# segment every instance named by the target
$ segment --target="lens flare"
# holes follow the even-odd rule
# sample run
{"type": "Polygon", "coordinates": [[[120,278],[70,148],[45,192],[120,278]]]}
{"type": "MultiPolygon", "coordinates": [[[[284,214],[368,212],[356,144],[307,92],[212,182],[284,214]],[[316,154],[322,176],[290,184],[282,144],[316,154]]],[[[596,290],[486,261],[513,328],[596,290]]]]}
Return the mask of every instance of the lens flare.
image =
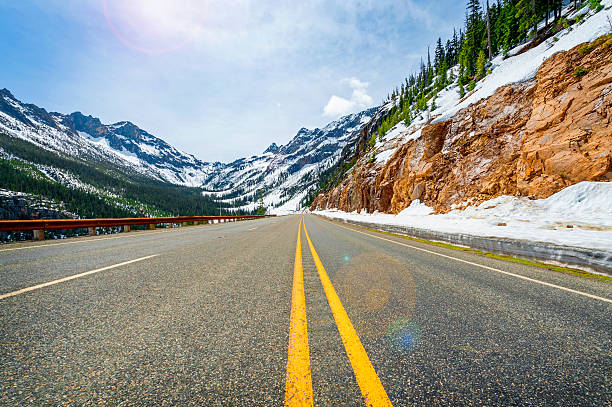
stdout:
{"type": "Polygon", "coordinates": [[[387,327],[394,321],[401,318],[410,318],[414,309],[416,298],[414,283],[411,274],[405,265],[387,254],[371,252],[357,256],[344,263],[333,279],[334,286],[345,307],[358,334],[361,339],[383,337],[387,336],[387,327]]]}
{"type": "Polygon", "coordinates": [[[109,28],[121,43],[130,48],[146,54],[162,54],[177,50],[194,40],[203,27],[208,9],[208,0],[132,0],[128,1],[118,0],[102,0],[104,17],[109,28]]]}
{"type": "Polygon", "coordinates": [[[390,324],[387,330],[387,340],[391,349],[399,353],[409,353],[417,347],[421,336],[421,331],[419,326],[408,318],[400,318],[390,324]]]}

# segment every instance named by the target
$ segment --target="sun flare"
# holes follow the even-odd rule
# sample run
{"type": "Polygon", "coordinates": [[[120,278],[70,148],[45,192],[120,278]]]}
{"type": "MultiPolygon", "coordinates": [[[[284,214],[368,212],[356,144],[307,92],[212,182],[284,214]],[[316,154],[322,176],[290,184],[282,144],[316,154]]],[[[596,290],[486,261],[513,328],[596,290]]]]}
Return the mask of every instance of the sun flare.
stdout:
{"type": "Polygon", "coordinates": [[[208,1],[186,0],[132,0],[128,2],[120,0],[103,0],[103,9],[106,21],[113,34],[125,45],[133,49],[147,53],[163,53],[175,50],[182,47],[194,39],[204,24],[208,5],[208,1]]]}

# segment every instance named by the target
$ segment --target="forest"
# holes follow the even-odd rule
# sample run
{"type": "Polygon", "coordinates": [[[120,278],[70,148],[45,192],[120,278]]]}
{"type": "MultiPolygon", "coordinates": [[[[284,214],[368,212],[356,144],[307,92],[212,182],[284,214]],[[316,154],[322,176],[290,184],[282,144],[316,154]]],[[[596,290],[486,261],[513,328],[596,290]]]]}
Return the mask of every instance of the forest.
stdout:
{"type": "Polygon", "coordinates": [[[88,161],[48,151],[26,141],[5,135],[0,133],[0,145],[5,154],[5,158],[0,158],[0,187],[6,190],[36,195],[63,203],[65,209],[83,218],[143,216],[143,214],[153,216],[190,216],[227,214],[234,212],[228,208],[219,208],[218,203],[209,197],[203,196],[200,188],[186,187],[158,181],[134,172],[123,171],[106,163],[88,161]],[[90,185],[106,193],[98,193],[70,185],[65,185],[47,177],[31,163],[60,169],[72,175],[82,183],[90,185]]]}

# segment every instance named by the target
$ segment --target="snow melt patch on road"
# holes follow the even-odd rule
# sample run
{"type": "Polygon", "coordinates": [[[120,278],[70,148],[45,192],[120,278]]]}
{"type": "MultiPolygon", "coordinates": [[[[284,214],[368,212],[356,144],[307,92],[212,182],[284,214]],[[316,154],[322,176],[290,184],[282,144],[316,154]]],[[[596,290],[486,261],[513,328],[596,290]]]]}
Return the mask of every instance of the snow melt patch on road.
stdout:
{"type": "Polygon", "coordinates": [[[433,209],[416,200],[412,204],[397,215],[385,214],[348,213],[335,210],[314,211],[314,213],[333,218],[389,225],[405,226],[449,233],[458,233],[479,236],[520,239],[601,250],[612,252],[612,182],[589,182],[585,181],[566,188],[546,199],[532,200],[510,196],[502,196],[462,210],[453,210],[446,214],[432,214],[433,209]]]}

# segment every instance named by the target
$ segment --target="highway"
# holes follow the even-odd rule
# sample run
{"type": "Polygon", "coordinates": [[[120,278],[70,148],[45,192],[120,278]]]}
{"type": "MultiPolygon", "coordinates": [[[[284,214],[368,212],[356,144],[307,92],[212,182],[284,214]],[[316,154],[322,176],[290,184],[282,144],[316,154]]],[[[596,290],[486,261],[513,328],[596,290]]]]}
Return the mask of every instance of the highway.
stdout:
{"type": "Polygon", "coordinates": [[[291,405],[343,406],[474,405],[564,405],[601,406],[612,404],[612,283],[565,274],[404,239],[305,214],[240,222],[52,241],[0,245],[0,405],[119,405],[123,406],[204,405],[268,406],[291,405]]]}

